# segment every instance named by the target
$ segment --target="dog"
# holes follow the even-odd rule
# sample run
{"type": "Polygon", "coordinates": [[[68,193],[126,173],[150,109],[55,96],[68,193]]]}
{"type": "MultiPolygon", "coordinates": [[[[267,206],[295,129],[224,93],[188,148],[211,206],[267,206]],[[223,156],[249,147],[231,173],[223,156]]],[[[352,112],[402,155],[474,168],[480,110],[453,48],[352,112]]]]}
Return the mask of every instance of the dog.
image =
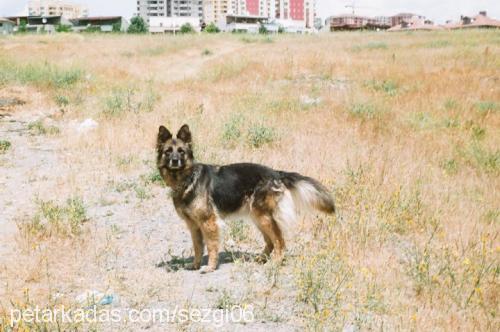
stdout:
{"type": "Polygon", "coordinates": [[[265,249],[258,259],[264,262],[270,257],[279,261],[283,259],[285,247],[284,232],[293,225],[297,218],[297,213],[302,210],[312,208],[332,215],[335,211],[334,201],[326,188],[315,179],[295,173],[275,170],[262,165],[249,163],[240,163],[221,166],[198,163],[194,161],[192,136],[188,125],[183,125],[175,136],[164,126],[160,126],[157,138],[157,167],[166,185],[171,188],[173,202],[177,213],[186,223],[191,234],[194,250],[194,261],[187,269],[199,270],[203,273],[213,272],[217,268],[218,262],[220,230],[220,221],[237,216],[249,216],[263,235],[265,242],[265,249]],[[205,244],[208,252],[208,265],[201,267],[205,244]]]}

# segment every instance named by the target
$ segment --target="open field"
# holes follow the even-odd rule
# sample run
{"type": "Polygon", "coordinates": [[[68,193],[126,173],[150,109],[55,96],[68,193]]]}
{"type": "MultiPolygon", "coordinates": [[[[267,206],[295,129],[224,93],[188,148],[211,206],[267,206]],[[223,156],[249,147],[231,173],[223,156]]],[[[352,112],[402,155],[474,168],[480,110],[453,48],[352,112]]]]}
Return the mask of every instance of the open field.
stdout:
{"type": "MultiPolygon", "coordinates": [[[[500,35],[499,31],[467,31],[420,33],[340,33],[312,36],[250,36],[228,35],[167,36],[75,35],[0,37],[0,330],[9,330],[11,308],[82,307],[78,297],[88,289],[114,296],[110,306],[121,309],[196,308],[224,309],[237,305],[253,310],[255,322],[223,324],[222,331],[295,330],[332,331],[338,330],[499,331],[500,215],[500,35]],[[182,268],[192,255],[190,235],[176,213],[155,168],[155,139],[160,123],[175,131],[185,122],[192,128],[197,159],[206,163],[259,162],[280,169],[296,171],[319,179],[333,191],[338,209],[336,217],[308,216],[289,239],[285,265],[258,264],[246,258],[261,251],[264,242],[252,226],[235,220],[227,224],[220,269],[206,276],[182,268]]],[[[190,322],[123,322],[115,323],[21,324],[18,330],[84,330],[215,331],[217,326],[190,322]]]]}

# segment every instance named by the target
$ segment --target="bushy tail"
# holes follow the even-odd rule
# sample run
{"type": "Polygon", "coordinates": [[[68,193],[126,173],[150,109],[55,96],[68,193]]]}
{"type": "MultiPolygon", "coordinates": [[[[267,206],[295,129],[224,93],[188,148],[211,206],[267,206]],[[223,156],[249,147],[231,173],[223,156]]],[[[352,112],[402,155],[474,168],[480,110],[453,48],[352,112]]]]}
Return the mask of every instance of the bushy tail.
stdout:
{"type": "Polygon", "coordinates": [[[295,226],[298,214],[306,212],[314,209],[331,214],[335,212],[335,206],[332,197],[326,188],[316,180],[296,173],[281,172],[282,177],[281,181],[285,187],[273,215],[278,224],[282,232],[287,233],[295,226]]]}
{"type": "Polygon", "coordinates": [[[283,176],[282,181],[287,188],[291,193],[295,204],[300,211],[309,210],[312,208],[330,214],[335,213],[335,207],[333,199],[328,190],[319,182],[312,178],[301,175],[297,173],[290,173],[282,172],[283,176]]]}

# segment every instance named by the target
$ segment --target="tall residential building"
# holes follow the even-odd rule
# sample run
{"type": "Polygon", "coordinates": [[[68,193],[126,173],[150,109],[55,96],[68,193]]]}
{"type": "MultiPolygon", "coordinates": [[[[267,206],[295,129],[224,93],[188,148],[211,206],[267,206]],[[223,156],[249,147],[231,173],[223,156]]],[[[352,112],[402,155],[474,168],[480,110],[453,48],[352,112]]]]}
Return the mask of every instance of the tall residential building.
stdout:
{"type": "Polygon", "coordinates": [[[203,16],[203,0],[137,0],[137,13],[145,20],[149,22],[149,17],[196,17],[201,20],[203,16]]]}
{"type": "Polygon", "coordinates": [[[28,1],[28,16],[61,16],[67,19],[71,19],[88,16],[88,8],[85,6],[74,4],[70,2],[57,0],[37,0],[33,1],[28,1]]]}
{"type": "Polygon", "coordinates": [[[224,2],[228,3],[228,13],[238,15],[262,16],[271,19],[275,19],[297,21],[303,21],[308,29],[314,27],[315,13],[315,0],[224,0],[206,0],[204,1],[212,3],[219,2],[224,2]]]}
{"type": "Polygon", "coordinates": [[[391,17],[391,26],[394,26],[399,25],[405,22],[409,22],[413,19],[425,19],[425,17],[423,16],[411,13],[400,13],[391,17]]]}
{"type": "MultiPolygon", "coordinates": [[[[225,18],[228,13],[232,13],[232,9],[233,2],[237,6],[236,1],[228,0],[203,0],[203,21],[208,24],[209,23],[214,23],[218,25],[225,24],[225,18]]],[[[243,15],[243,14],[234,13],[234,14],[243,15]]]]}

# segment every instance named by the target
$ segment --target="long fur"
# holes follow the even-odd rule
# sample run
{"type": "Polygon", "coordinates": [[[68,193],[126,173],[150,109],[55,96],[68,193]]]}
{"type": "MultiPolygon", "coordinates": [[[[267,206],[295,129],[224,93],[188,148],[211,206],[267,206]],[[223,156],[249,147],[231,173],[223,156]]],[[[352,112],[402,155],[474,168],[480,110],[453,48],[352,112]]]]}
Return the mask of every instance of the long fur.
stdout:
{"type": "Polygon", "coordinates": [[[281,230],[285,233],[289,233],[291,229],[295,227],[299,215],[315,210],[321,211],[327,213],[335,213],[335,207],[334,202],[326,188],[314,179],[295,173],[284,173],[283,181],[286,187],[274,213],[274,216],[281,230]]]}

